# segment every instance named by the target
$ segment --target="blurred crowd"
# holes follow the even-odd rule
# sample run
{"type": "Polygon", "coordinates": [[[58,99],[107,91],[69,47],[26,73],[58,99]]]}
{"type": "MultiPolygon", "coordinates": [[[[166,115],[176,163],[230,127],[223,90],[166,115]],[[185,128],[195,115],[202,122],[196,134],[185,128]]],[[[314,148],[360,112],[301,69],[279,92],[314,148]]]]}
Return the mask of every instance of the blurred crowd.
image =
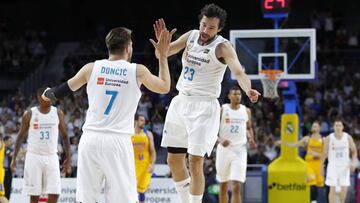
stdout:
{"type": "Polygon", "coordinates": [[[28,29],[24,32],[16,32],[12,27],[8,20],[0,18],[0,56],[1,78],[4,79],[12,78],[21,79],[28,75],[42,62],[45,57],[47,53],[46,44],[47,36],[47,32],[45,31],[33,29],[28,29]]]}

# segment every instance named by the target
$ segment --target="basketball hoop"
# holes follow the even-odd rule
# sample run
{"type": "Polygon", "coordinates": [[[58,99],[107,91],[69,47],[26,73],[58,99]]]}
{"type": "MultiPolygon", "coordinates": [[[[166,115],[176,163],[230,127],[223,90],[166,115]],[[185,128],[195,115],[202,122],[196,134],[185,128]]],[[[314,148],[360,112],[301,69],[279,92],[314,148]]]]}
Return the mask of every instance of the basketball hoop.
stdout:
{"type": "Polygon", "coordinates": [[[263,96],[266,98],[274,99],[279,97],[277,90],[278,85],[282,75],[283,71],[279,70],[269,69],[265,70],[261,70],[259,74],[263,88],[263,96]]]}

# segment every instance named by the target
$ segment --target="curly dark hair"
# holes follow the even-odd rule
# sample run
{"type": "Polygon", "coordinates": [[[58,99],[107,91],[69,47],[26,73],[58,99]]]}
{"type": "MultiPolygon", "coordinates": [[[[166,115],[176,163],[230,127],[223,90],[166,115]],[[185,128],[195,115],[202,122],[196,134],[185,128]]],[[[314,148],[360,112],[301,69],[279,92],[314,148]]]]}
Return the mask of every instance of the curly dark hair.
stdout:
{"type": "Polygon", "coordinates": [[[219,23],[219,28],[221,29],[225,27],[225,23],[227,16],[227,12],[223,9],[217,5],[213,3],[205,5],[201,10],[201,12],[199,15],[200,22],[204,15],[205,16],[209,18],[218,18],[220,22],[219,23]]]}

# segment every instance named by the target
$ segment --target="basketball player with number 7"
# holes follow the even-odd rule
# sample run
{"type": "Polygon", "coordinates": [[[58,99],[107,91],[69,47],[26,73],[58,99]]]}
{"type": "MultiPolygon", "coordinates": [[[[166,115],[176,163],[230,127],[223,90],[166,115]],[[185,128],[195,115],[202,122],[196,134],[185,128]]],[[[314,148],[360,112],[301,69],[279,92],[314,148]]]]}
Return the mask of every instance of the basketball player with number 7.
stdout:
{"type": "Polygon", "coordinates": [[[131,137],[134,132],[134,117],[141,94],[140,86],[143,85],[153,92],[164,94],[169,92],[171,83],[167,59],[170,41],[175,29],[171,31],[163,30],[157,42],[150,40],[158,53],[159,67],[159,76],[153,75],[145,66],[140,64],[130,63],[133,51],[131,30],[123,27],[119,27],[111,30],[107,35],[105,40],[109,55],[109,59],[98,60],[93,63],[89,63],[82,67],[76,75],[63,84],[45,91],[43,97],[48,100],[54,101],[67,95],[87,84],[87,92],[89,105],[83,130],[83,134],[79,143],[77,180],[76,187],[76,202],[89,203],[97,202],[101,191],[103,181],[105,181],[105,201],[110,203],[119,202],[134,203],[138,201],[134,159],[134,154],[131,137]]]}

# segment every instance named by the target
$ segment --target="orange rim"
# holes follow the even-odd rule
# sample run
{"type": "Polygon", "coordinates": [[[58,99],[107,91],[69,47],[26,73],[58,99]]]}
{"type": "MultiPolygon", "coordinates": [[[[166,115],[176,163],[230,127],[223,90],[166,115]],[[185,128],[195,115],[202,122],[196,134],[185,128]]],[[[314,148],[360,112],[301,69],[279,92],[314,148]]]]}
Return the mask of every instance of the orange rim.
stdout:
{"type": "Polygon", "coordinates": [[[282,73],[284,71],[272,69],[268,69],[266,70],[261,70],[260,73],[265,75],[269,78],[268,79],[273,81],[276,80],[276,76],[282,73]]]}

